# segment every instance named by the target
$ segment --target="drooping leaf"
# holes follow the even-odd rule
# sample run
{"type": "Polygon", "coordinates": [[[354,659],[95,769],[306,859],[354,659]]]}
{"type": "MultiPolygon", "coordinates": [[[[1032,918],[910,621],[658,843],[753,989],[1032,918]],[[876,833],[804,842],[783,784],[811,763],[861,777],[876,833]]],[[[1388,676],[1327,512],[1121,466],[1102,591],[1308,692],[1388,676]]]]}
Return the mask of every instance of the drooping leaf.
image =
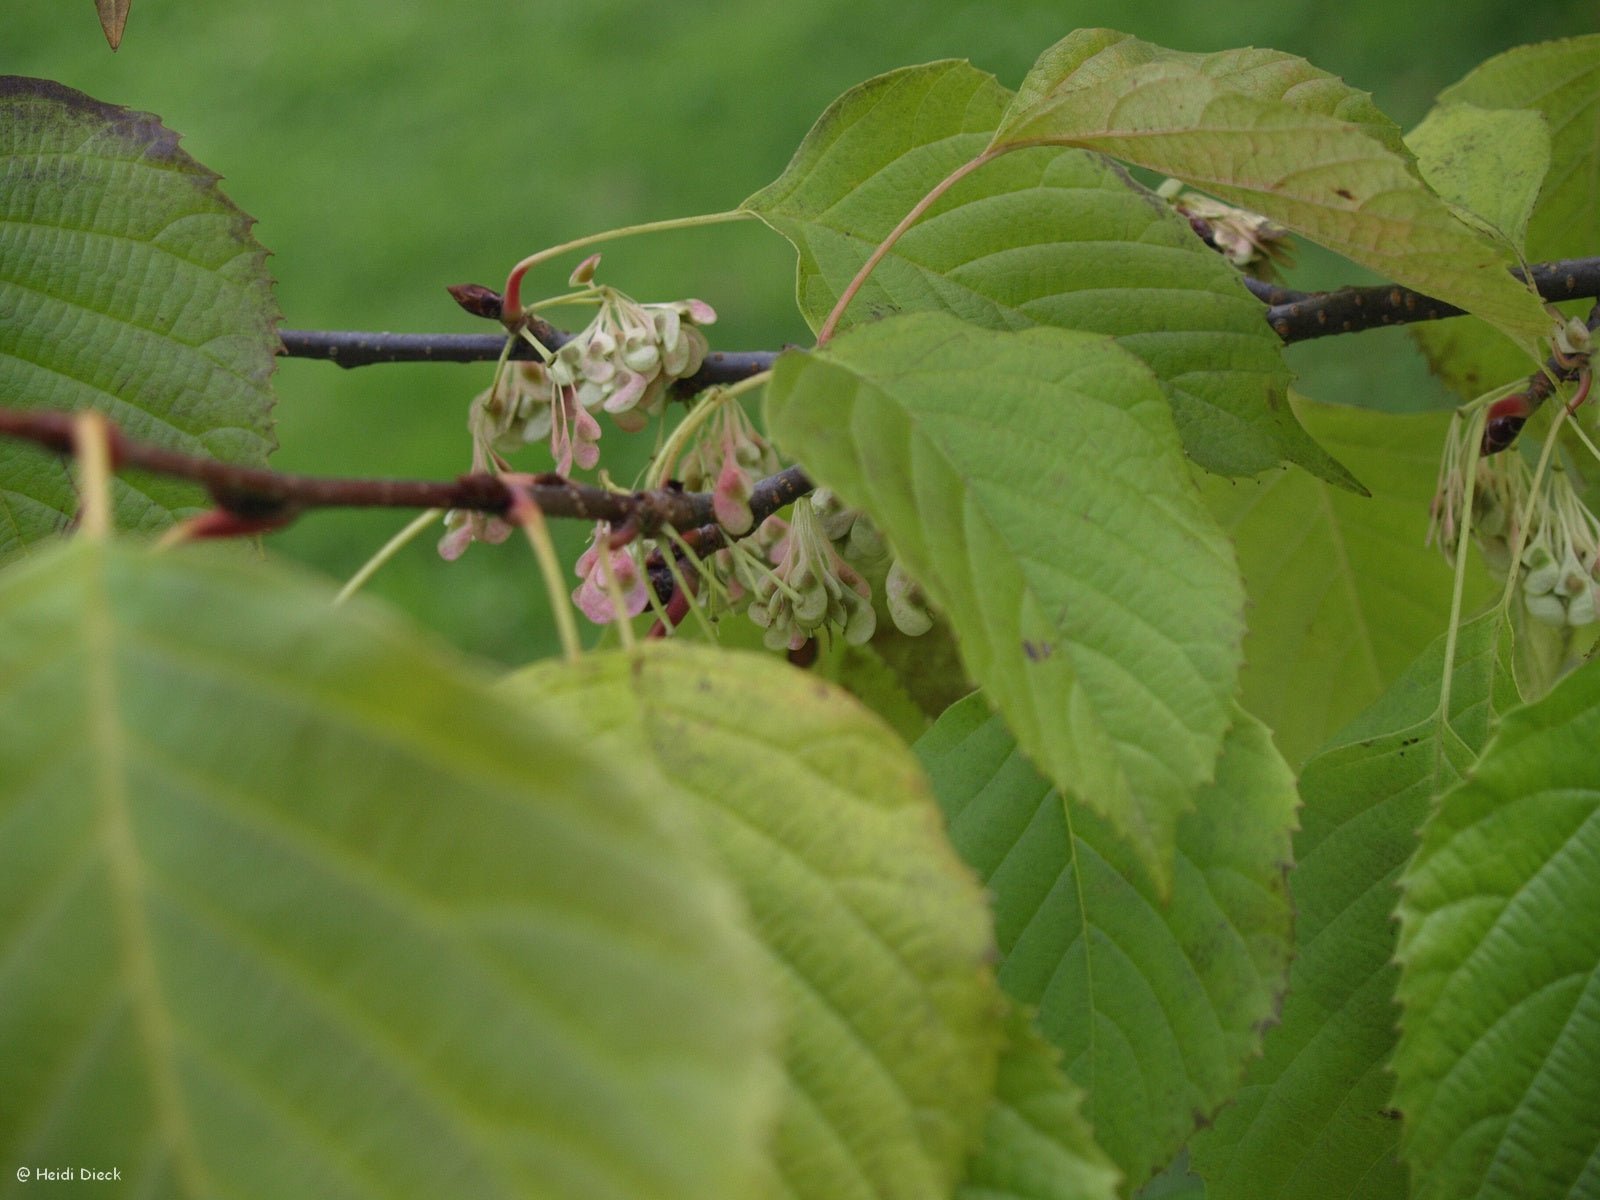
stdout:
{"type": "Polygon", "coordinates": [[[1264,1056],[1250,1064],[1241,1093],[1191,1147],[1192,1165],[1206,1180],[1208,1200],[1405,1200],[1408,1184],[1395,1155],[1400,1125],[1392,1104],[1388,1060],[1395,1042],[1394,909],[1397,877],[1416,844],[1416,831],[1436,796],[1453,784],[1489,737],[1497,712],[1516,704],[1508,671],[1496,652],[1497,620],[1491,615],[1463,627],[1458,643],[1449,729],[1437,721],[1445,640],[1440,637],[1385,695],[1306,766],[1301,776],[1302,807],[1290,883],[1296,914],[1296,953],[1279,1024],[1267,1033],[1264,1056]]]}
{"type": "Polygon", "coordinates": [[[1402,1148],[1418,1199],[1595,1195],[1600,1189],[1600,919],[1600,791],[1593,752],[1600,736],[1600,667],[1592,661],[1559,683],[1543,700],[1511,713],[1470,777],[1445,797],[1422,831],[1421,846],[1402,878],[1399,939],[1401,1034],[1394,1059],[1395,1102],[1406,1120],[1402,1148]]]}
{"type": "Polygon", "coordinates": [[[1191,486],[1160,388],[1143,364],[1106,338],[1043,327],[1008,334],[983,330],[939,313],[897,316],[852,330],[816,352],[781,357],[767,399],[768,423],[788,452],[853,505],[865,510],[952,625],[966,668],[1003,712],[1025,750],[1051,779],[1103,813],[1132,843],[1157,880],[1168,880],[1174,828],[1195,787],[1209,780],[1230,716],[1237,666],[1241,593],[1230,550],[1191,486]]]}
{"type": "Polygon", "coordinates": [[[1233,1094],[1282,993],[1290,955],[1290,909],[1285,878],[1296,799],[1294,781],[1264,726],[1238,709],[1212,786],[1202,789],[1179,824],[1171,901],[1160,899],[1111,827],[1085,806],[1068,802],[1024,761],[1005,725],[974,696],[953,707],[917,745],[950,821],[952,839],[993,894],[1002,984],[1013,997],[1038,1008],[1038,1026],[1065,1054],[1066,1072],[1088,1092],[1087,1113],[1096,1138],[1135,1188],[1168,1162],[1196,1127],[1233,1094]]]}
{"type": "MultiPolygon", "coordinates": [[[[1302,761],[1385,690],[1394,679],[1448,624],[1452,573],[1437,550],[1424,546],[1439,455],[1448,422],[1447,414],[1395,416],[1301,400],[1299,413],[1314,437],[1352,467],[1373,494],[1358,498],[1296,472],[1278,472],[1257,481],[1200,480],[1202,492],[1217,518],[1234,539],[1250,603],[1241,686],[1244,706],[1271,724],[1278,746],[1293,765],[1302,761]]],[[[1465,611],[1472,612],[1489,592],[1476,551],[1471,556],[1465,611]]]]}
{"type": "Polygon", "coordinates": [[[111,49],[117,50],[122,39],[132,0],[95,0],[98,14],[103,30],[111,49]]]}
{"type": "Polygon", "coordinates": [[[767,1196],[827,1200],[841,1196],[915,1199],[950,1194],[984,1126],[1001,1041],[1000,1000],[989,965],[992,937],[983,895],[940,831],[937,810],[917,762],[894,735],[846,694],[772,658],[673,643],[649,645],[637,655],[592,655],[577,664],[544,663],[513,678],[507,701],[538,711],[555,709],[572,714],[602,751],[658,772],[657,790],[683,797],[743,894],[787,1015],[786,1087],[770,1153],[767,1196]]]}
{"type": "Polygon", "coordinates": [[[774,1109],[775,1004],[738,902],[682,810],[647,789],[649,777],[576,742],[567,721],[514,714],[473,675],[376,608],[330,609],[326,589],[252,563],[188,553],[158,556],[77,540],[0,574],[0,1041],[6,1066],[0,1145],[8,1163],[118,1167],[126,1194],[180,1197],[656,1197],[751,1196],[774,1109]]]}
{"type": "Polygon", "coordinates": [[[1297,56],[1270,49],[1251,47],[1204,53],[1174,51],[1112,29],[1080,29],[1043,52],[1018,90],[1014,112],[1048,104],[1054,94],[1065,86],[1076,87],[1111,83],[1129,70],[1155,62],[1179,63],[1236,91],[1268,99],[1282,99],[1300,111],[1323,115],[1356,127],[1397,154],[1406,155],[1400,128],[1377,107],[1369,94],[1353,88],[1343,80],[1297,56]]]}
{"type": "Polygon", "coordinates": [[[1008,1041],[1000,1056],[995,1098],[990,1105],[982,1144],[969,1163],[955,1200],[1114,1200],[1119,1174],[1096,1144],[1082,1112],[1082,1091],[1061,1074],[1058,1051],[1041,1037],[1022,1007],[1010,1004],[1007,1021],[1008,1041]]]}
{"type": "Polygon", "coordinates": [[[1551,163],[1550,129],[1543,115],[1535,110],[1491,110],[1464,103],[1438,105],[1407,139],[1426,182],[1462,216],[1502,238],[1512,249],[1520,253],[1524,248],[1528,223],[1551,163]]]}
{"type": "Polygon", "coordinates": [[[1081,30],[1046,52],[1023,85],[994,138],[995,147],[1037,143],[1088,147],[1178,177],[1229,202],[1257,211],[1384,276],[1477,314],[1529,347],[1548,324],[1538,300],[1507,272],[1514,263],[1508,254],[1457,220],[1421,180],[1363,94],[1352,91],[1282,55],[1255,63],[1232,50],[1215,66],[1204,56],[1176,53],[1107,30],[1081,30]]]}
{"type": "MultiPolygon", "coordinates": [[[[53,82],[4,76],[0,81],[0,308],[0,405],[102,411],[130,435],[165,447],[260,466],[272,448],[269,381],[278,344],[265,252],[251,235],[252,221],[219,190],[218,176],[190,158],[156,117],[99,102],[53,82]]],[[[0,445],[0,562],[26,553],[31,545],[63,528],[77,510],[77,499],[64,464],[32,448],[8,440],[0,445]]],[[[196,509],[203,497],[193,486],[149,475],[120,475],[113,489],[120,527],[155,530],[196,509]]]]}
{"type": "MultiPolygon", "coordinates": [[[[1354,481],[1300,429],[1284,399],[1289,377],[1278,341],[1232,267],[1203,244],[1169,206],[1099,155],[1057,148],[1015,153],[992,162],[961,182],[902,237],[846,313],[849,324],[896,311],[944,311],[991,329],[1021,329],[1039,323],[1109,334],[1148,364],[1169,387],[1175,419],[1187,450],[1207,470],[1248,476],[1287,460],[1348,487],[1354,481]]],[[[966,62],[940,62],[893,72],[846,92],[819,120],[782,176],[744,204],[793,243],[799,253],[798,296],[802,313],[817,328],[869,254],[933,185],[983,150],[1010,101],[1010,92],[966,62]]]]}
{"type": "MultiPolygon", "coordinates": [[[[1600,173],[1600,34],[1522,46],[1490,59],[1440,95],[1440,105],[1471,104],[1485,109],[1534,110],[1545,117],[1551,136],[1551,165],[1527,229],[1526,253],[1530,262],[1592,255],[1600,244],[1600,192],[1594,184],[1600,173]]],[[[1497,331],[1472,318],[1420,324],[1412,329],[1437,373],[1467,399],[1533,370],[1529,360],[1497,331]]],[[[1573,311],[1583,312],[1591,302],[1584,299],[1573,311]]]]}

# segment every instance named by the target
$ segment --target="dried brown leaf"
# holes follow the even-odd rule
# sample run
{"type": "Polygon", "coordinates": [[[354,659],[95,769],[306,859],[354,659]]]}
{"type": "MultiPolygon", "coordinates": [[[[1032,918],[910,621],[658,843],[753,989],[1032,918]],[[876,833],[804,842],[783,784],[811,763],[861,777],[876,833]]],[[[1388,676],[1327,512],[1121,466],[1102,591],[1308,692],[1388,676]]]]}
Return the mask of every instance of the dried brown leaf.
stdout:
{"type": "Polygon", "coordinates": [[[102,27],[111,49],[116,52],[122,39],[132,0],[96,0],[96,6],[102,27]]]}

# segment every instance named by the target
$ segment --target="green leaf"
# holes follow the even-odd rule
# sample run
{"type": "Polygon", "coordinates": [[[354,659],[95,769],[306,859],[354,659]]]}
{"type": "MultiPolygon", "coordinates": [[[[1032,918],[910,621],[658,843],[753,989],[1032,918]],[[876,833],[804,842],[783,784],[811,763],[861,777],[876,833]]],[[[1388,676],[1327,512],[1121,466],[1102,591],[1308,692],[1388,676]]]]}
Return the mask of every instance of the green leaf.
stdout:
{"type": "Polygon", "coordinates": [[[949,1195],[982,1131],[1000,1049],[999,998],[991,972],[992,936],[983,895],[940,831],[936,808],[918,764],[895,735],[844,693],[770,657],[673,643],[648,645],[636,654],[589,655],[578,664],[545,663],[515,676],[507,697],[535,712],[562,712],[583,725],[599,750],[659,773],[654,790],[686,802],[744,896],[787,1016],[787,1085],[771,1149],[767,1195],[822,1200],[844,1197],[916,1198],[949,1195]]]}
{"type": "MultiPolygon", "coordinates": [[[[0,374],[0,406],[102,411],[132,437],[168,448],[259,466],[273,447],[270,416],[277,316],[263,250],[251,235],[252,220],[221,193],[217,176],[179,149],[177,136],[152,116],[99,102],[54,82],[0,76],[0,374]]],[[[27,553],[30,546],[65,527],[76,511],[78,497],[62,461],[16,442],[0,443],[0,563],[27,553]]],[[[152,530],[197,510],[203,495],[190,484],[128,473],[114,483],[117,520],[121,528],[152,530]]]]}
{"type": "MultiPolygon", "coordinates": [[[[1284,400],[1289,378],[1278,341],[1234,269],[1197,239],[1185,220],[1102,156],[1071,150],[1045,149],[1006,155],[960,182],[897,242],[847,313],[847,324],[898,311],[945,311],[986,328],[1008,330],[1043,324],[1109,334],[1146,362],[1169,387],[1174,416],[1187,451],[1206,469],[1247,476],[1289,460],[1344,486],[1359,486],[1305,435],[1284,400]]],[[[793,243],[799,253],[798,296],[802,313],[817,328],[871,252],[933,185],[982,152],[1011,99],[1008,91],[966,62],[939,62],[882,75],[846,93],[820,118],[781,177],[744,204],[793,243]]]]}
{"type": "Polygon", "coordinates": [[[1192,1166],[1205,1177],[1208,1200],[1377,1200],[1407,1196],[1405,1174],[1393,1155],[1400,1131],[1387,1064],[1395,1039],[1393,910],[1396,878],[1416,845],[1416,830],[1436,797],[1456,780],[1488,738],[1497,710],[1516,704],[1508,672],[1496,653],[1497,619],[1489,615],[1461,629],[1452,688],[1452,725],[1447,731],[1437,720],[1445,642],[1440,637],[1389,691],[1301,772],[1301,828],[1294,838],[1295,867],[1289,879],[1296,912],[1296,955],[1279,1024],[1267,1033],[1264,1057],[1250,1064],[1242,1092],[1191,1147],[1192,1166]]]}
{"type": "Polygon", "coordinates": [[[956,1200],[1111,1200],[1117,1194],[1118,1172],[1095,1143],[1081,1111],[1083,1092],[1063,1076],[1058,1064],[1059,1052],[1042,1038],[1022,1008],[1010,1004],[1007,1021],[1008,1041],[1001,1054],[995,1096],[990,1106],[981,1147],[969,1163],[956,1200]]]}
{"type": "Polygon", "coordinates": [[[1529,229],[1530,247],[1542,256],[1591,253],[1600,237],[1600,201],[1592,182],[1600,163],[1600,34],[1518,47],[1487,61],[1439,96],[1444,104],[1471,104],[1490,109],[1532,109],[1544,115],[1550,128],[1552,165],[1529,229]]]}
{"type": "Polygon", "coordinates": [[[1557,685],[1543,700],[1507,715],[1496,738],[1467,780],[1446,796],[1423,830],[1418,854],[1403,875],[1399,941],[1401,1034],[1394,1061],[1396,1104],[1406,1116],[1402,1147],[1420,1200],[1443,1197],[1593,1196],[1600,1184],[1596,1158],[1600,1087],[1600,862],[1600,793],[1593,759],[1600,732],[1600,665],[1590,662],[1557,685]]]}
{"type": "Polygon", "coordinates": [[[330,608],[328,590],[253,563],[187,551],[156,556],[79,539],[0,574],[0,1045],[7,1047],[0,1148],[7,1163],[120,1168],[127,1195],[275,1197],[750,1197],[774,1109],[775,1004],[739,905],[681,808],[647,789],[648,777],[575,741],[569,721],[515,714],[478,679],[376,608],[330,608]]]}
{"type": "Polygon", "coordinates": [[[1168,1166],[1141,1189],[1136,1195],[1135,1200],[1207,1200],[1204,1181],[1190,1172],[1188,1152],[1180,1153],[1168,1166]]]}
{"type": "Polygon", "coordinates": [[[1257,211],[1388,278],[1465,308],[1531,346],[1549,324],[1537,299],[1508,274],[1511,256],[1459,221],[1422,182],[1365,97],[1283,55],[1256,62],[1230,51],[1215,65],[1204,56],[1175,53],[1106,30],[1081,30],[1046,52],[1029,76],[993,140],[996,147],[1039,142],[1091,148],[1178,177],[1229,202],[1257,211]]]}
{"type": "MultiPolygon", "coordinates": [[[[1439,552],[1424,546],[1440,450],[1448,423],[1448,414],[1395,416],[1301,400],[1298,411],[1315,438],[1352,467],[1371,489],[1371,498],[1356,497],[1296,472],[1279,472],[1256,481],[1201,480],[1201,490],[1217,518],[1234,539],[1250,603],[1241,686],[1244,706],[1271,724],[1277,743],[1291,763],[1299,763],[1379,695],[1448,624],[1452,574],[1439,552]]],[[[1476,551],[1470,561],[1465,611],[1473,611],[1490,592],[1476,551]]]]}
{"type": "MultiPolygon", "coordinates": [[[[1518,47],[1487,61],[1440,95],[1440,105],[1472,104],[1485,109],[1534,110],[1545,117],[1551,137],[1551,166],[1527,229],[1526,253],[1530,262],[1592,255],[1600,244],[1600,196],[1594,184],[1600,173],[1600,34],[1518,47]]],[[[1532,363],[1498,332],[1471,318],[1413,326],[1413,332],[1437,373],[1463,396],[1469,398],[1532,370],[1532,363]]],[[[1584,300],[1572,311],[1585,312],[1592,301],[1584,300]]]]}
{"type": "Polygon", "coordinates": [[[900,676],[876,652],[871,645],[854,646],[839,638],[826,647],[811,668],[816,675],[837,684],[854,696],[892,728],[908,744],[926,731],[931,720],[908,692],[900,676]]]}
{"type": "Polygon", "coordinates": [[[869,645],[873,652],[895,676],[927,721],[931,722],[954,702],[975,689],[965,672],[956,639],[947,621],[935,614],[933,626],[927,632],[915,636],[904,634],[889,620],[880,619],[869,645]]]}
{"type": "Polygon", "coordinates": [[[1522,253],[1528,223],[1551,163],[1550,127],[1541,113],[1530,110],[1491,110],[1460,103],[1437,106],[1407,139],[1425,180],[1463,218],[1502,238],[1512,250],[1522,253]]]}
{"type": "Polygon", "coordinates": [[[1238,662],[1241,592],[1230,549],[1193,490],[1159,386],[1142,363],[1107,339],[1048,327],[999,334],[932,313],[893,317],[850,331],[819,351],[780,357],[767,398],[768,423],[788,452],[875,522],[951,624],[968,671],[1005,715],[1025,750],[1054,782],[1099,809],[1130,839],[1155,879],[1168,880],[1175,825],[1196,787],[1210,779],[1231,711],[1238,662]]]}
{"type": "Polygon", "coordinates": [[[1289,961],[1291,915],[1285,878],[1296,799],[1293,775],[1273,748],[1267,729],[1241,710],[1224,746],[1215,784],[1202,790],[1179,824],[1171,901],[1161,901],[1112,827],[1081,804],[1067,802],[1023,760],[1003,723],[974,696],[953,707],[917,745],[950,821],[952,839],[993,894],[1002,984],[1014,998],[1037,1007],[1040,1029],[1065,1052],[1067,1072],[1088,1091],[1088,1115],[1097,1139],[1135,1188],[1168,1162],[1196,1127],[1233,1094],[1282,993],[1289,961]]]}

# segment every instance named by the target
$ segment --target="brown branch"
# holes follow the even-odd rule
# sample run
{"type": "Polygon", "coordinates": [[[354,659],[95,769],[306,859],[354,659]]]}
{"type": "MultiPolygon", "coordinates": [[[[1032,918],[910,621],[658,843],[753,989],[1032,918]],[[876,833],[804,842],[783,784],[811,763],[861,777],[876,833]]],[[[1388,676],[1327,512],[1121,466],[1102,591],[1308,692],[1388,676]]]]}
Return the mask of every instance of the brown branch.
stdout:
{"type": "MultiPolygon", "coordinates": [[[[452,481],[430,481],[313,477],[229,464],[135,441],[113,426],[108,429],[113,468],[136,468],[197,483],[207,490],[220,508],[249,521],[282,525],[308,509],[336,507],[454,508],[505,515],[513,496],[504,477],[484,473],[463,475],[452,481]]],[[[710,493],[689,493],[672,486],[649,492],[618,493],[547,474],[537,475],[524,490],[547,516],[627,524],[647,536],[666,526],[695,531],[715,523],[710,493]]],[[[53,411],[0,409],[0,434],[33,442],[61,455],[74,453],[73,415],[53,411]]],[[[799,467],[792,467],[756,484],[750,505],[760,521],[814,486],[799,467]]]]}
{"type": "MultiPolygon", "coordinates": [[[[421,362],[496,362],[507,345],[504,334],[389,333],[385,332],[283,330],[279,334],[285,357],[315,358],[347,369],[382,363],[421,362]]],[[[712,385],[737,383],[771,368],[778,354],[772,350],[709,353],[697,373],[672,385],[674,393],[690,396],[712,385]]],[[[571,339],[572,334],[541,324],[534,332],[540,343],[552,351],[571,339]]],[[[539,355],[526,340],[518,338],[512,347],[512,360],[531,361],[539,355]]]]}
{"type": "MultiPolygon", "coordinates": [[[[1246,287],[1264,304],[1266,320],[1285,343],[1463,315],[1461,309],[1412,290],[1392,284],[1342,288],[1331,292],[1305,293],[1242,277],[1246,287]]],[[[505,334],[388,333],[384,332],[285,330],[280,333],[285,356],[318,359],[346,368],[398,362],[477,362],[497,360],[507,344],[505,334]]],[[[1550,301],[1600,296],[1600,257],[1537,263],[1530,270],[1540,295],[1550,301]]],[[[738,382],[771,368],[776,357],[775,351],[711,352],[697,374],[674,385],[677,395],[691,395],[708,386],[738,382]]],[[[574,336],[538,320],[529,329],[552,352],[574,336]]],[[[538,353],[520,337],[513,346],[512,359],[529,360],[538,353]]]]}
{"type": "MultiPolygon", "coordinates": [[[[1391,284],[1357,288],[1349,287],[1267,307],[1267,321],[1284,342],[1289,343],[1389,326],[1461,316],[1464,310],[1411,290],[1391,284]]],[[[1534,285],[1544,300],[1555,301],[1600,296],[1600,258],[1582,258],[1535,264],[1530,268],[1534,285]]],[[[1512,272],[1519,280],[1528,277],[1520,268],[1512,272]]]]}

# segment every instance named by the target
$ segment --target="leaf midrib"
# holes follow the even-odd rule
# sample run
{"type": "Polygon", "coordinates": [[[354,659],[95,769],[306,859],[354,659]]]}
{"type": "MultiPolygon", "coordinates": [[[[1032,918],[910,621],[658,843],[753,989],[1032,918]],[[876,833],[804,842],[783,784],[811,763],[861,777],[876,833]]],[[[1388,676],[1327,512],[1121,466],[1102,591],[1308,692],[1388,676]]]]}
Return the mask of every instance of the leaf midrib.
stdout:
{"type": "Polygon", "coordinates": [[[107,578],[108,556],[105,542],[84,547],[80,554],[85,581],[82,615],[86,665],[84,719],[94,769],[97,804],[96,835],[106,861],[122,980],[134,1011],[135,1040],[149,1076],[155,1126],[174,1161],[176,1177],[187,1195],[201,1198],[216,1192],[203,1163],[173,1059],[174,1032],[170,1011],[162,991],[145,901],[145,865],[135,832],[127,785],[126,746],[121,719],[121,691],[117,662],[117,623],[107,578]]]}

